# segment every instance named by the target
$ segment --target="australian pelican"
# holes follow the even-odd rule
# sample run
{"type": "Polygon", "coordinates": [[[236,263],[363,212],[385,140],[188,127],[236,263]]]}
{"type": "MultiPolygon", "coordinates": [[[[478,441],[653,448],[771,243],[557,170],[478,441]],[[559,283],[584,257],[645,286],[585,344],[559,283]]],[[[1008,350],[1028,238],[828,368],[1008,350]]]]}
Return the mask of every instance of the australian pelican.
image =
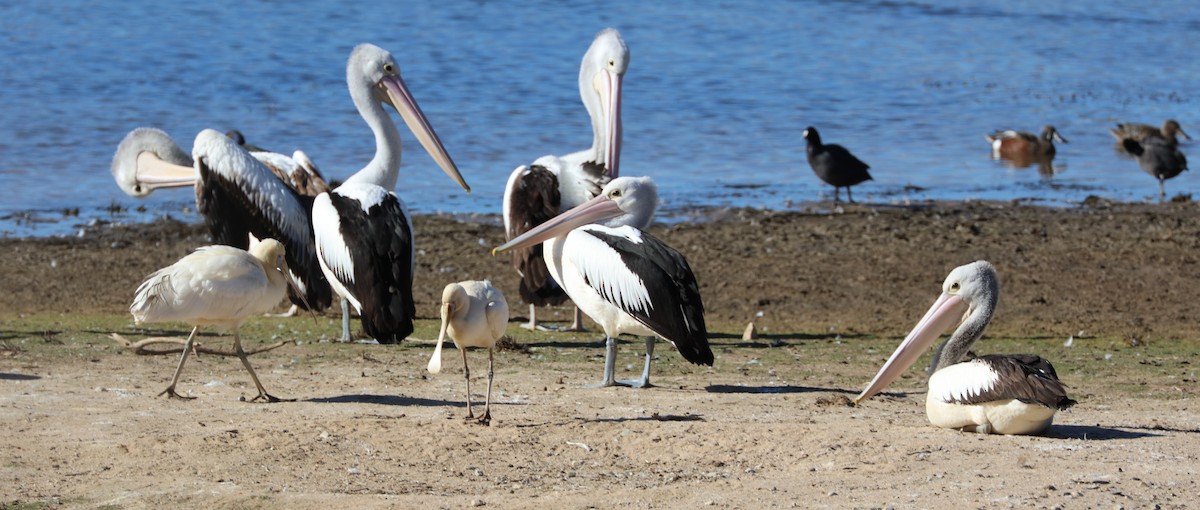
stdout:
{"type": "Polygon", "coordinates": [[[976,357],[968,351],[982,335],[995,310],[999,295],[999,284],[995,268],[985,260],[955,268],[944,281],[942,294],[887,361],[868,386],[856,399],[857,403],[881,391],[907,368],[947,329],[959,323],[951,337],[939,346],[933,357],[926,404],[927,416],[931,423],[938,427],[986,433],[1013,435],[1042,433],[1049,427],[1056,412],[1076,404],[1066,394],[1066,390],[1049,361],[1035,355],[989,355],[976,357]]]}
{"type": "MultiPolygon", "coordinates": [[[[511,240],[551,218],[596,196],[607,182],[617,176],[621,144],[621,85],[629,60],[629,51],[617,30],[610,28],[599,32],[583,57],[578,80],[580,95],[590,117],[593,131],[592,148],[563,156],[543,156],[527,166],[520,166],[512,172],[505,188],[503,210],[507,239],[511,240]]],[[[562,304],[568,297],[550,276],[543,259],[541,244],[512,251],[512,264],[521,277],[519,289],[522,300],[530,305],[528,329],[537,329],[536,307],[562,304]]],[[[577,307],[572,330],[581,330],[581,317],[577,307]]]]}
{"type": "MultiPolygon", "coordinates": [[[[401,78],[399,67],[390,52],[370,44],[361,44],[352,51],[347,64],[347,85],[356,108],[374,134],[376,145],[374,157],[368,164],[335,189],[317,196],[312,209],[317,254],[321,269],[335,292],[343,298],[343,318],[348,317],[347,302],[359,312],[365,332],[381,343],[397,343],[412,333],[415,310],[412,294],[415,254],[412,224],[405,203],[392,191],[397,184],[401,155],[401,142],[398,129],[383,107],[385,103],[396,109],[422,145],[444,171],[469,193],[469,188],[401,78]]],[[[344,318],[342,339],[349,340],[349,322],[344,318]]]]}
{"type": "Polygon", "coordinates": [[[658,201],[655,183],[648,177],[620,177],[609,182],[598,196],[548,221],[495,249],[496,253],[544,243],[544,258],[551,275],[580,309],[604,329],[606,336],[606,356],[604,376],[600,386],[626,385],[638,387],[648,386],[650,366],[656,335],[672,342],[685,359],[695,364],[712,365],[715,357],[708,344],[703,305],[695,277],[685,258],[679,252],[641,230],[651,223],[658,201]],[[633,382],[615,381],[616,337],[622,333],[646,336],[646,360],[641,380],[633,382]]]}

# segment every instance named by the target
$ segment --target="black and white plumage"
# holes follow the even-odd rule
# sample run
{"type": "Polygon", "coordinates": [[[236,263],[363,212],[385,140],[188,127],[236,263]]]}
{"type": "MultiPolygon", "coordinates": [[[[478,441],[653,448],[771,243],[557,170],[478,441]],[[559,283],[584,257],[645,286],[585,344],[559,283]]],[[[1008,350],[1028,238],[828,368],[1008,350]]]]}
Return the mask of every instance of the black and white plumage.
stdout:
{"type": "Polygon", "coordinates": [[[601,386],[617,385],[648,386],[655,335],[672,342],[684,358],[695,364],[712,365],[715,357],[708,344],[703,305],[696,279],[685,258],[678,252],[642,230],[652,221],[658,198],[654,182],[647,177],[623,177],[612,180],[597,197],[566,212],[497,248],[496,253],[544,242],[544,257],[552,276],[565,290],[578,307],[605,330],[607,345],[605,372],[601,386]],[[647,336],[646,362],[641,380],[633,383],[615,381],[616,337],[622,333],[647,336]]]}
{"type": "Polygon", "coordinates": [[[1160,202],[1165,200],[1165,180],[1175,177],[1187,169],[1187,163],[1186,156],[1179,150],[1177,145],[1157,136],[1145,136],[1140,141],[1130,138],[1124,139],[1121,143],[1125,150],[1136,159],[1142,170],[1159,180],[1160,190],[1160,202]]]}
{"type": "Polygon", "coordinates": [[[296,150],[301,159],[264,151],[248,152],[234,140],[211,129],[202,130],[195,138],[191,155],[187,154],[163,131],[153,128],[137,128],[127,134],[119,145],[111,166],[115,182],[129,195],[141,198],[160,188],[179,187],[194,187],[197,207],[210,231],[214,243],[248,249],[252,240],[274,238],[286,246],[289,266],[298,291],[289,290],[289,297],[294,304],[319,310],[329,307],[332,297],[331,290],[317,263],[310,214],[312,201],[316,194],[327,190],[324,179],[303,153],[296,150]]]}
{"type": "Polygon", "coordinates": [[[944,282],[942,294],[854,402],[859,402],[883,390],[920,356],[944,331],[959,324],[950,338],[939,346],[933,357],[926,406],[927,416],[933,425],[945,428],[1010,435],[1042,433],[1049,427],[1056,412],[1074,405],[1050,362],[1036,355],[990,355],[974,358],[969,348],[981,337],[995,310],[999,294],[999,284],[994,267],[986,261],[978,261],[953,270],[944,282]]]}
{"type": "MultiPolygon", "coordinates": [[[[360,314],[364,331],[381,343],[397,343],[412,332],[415,309],[412,294],[415,257],[412,223],[404,202],[392,191],[398,180],[401,152],[399,131],[382,106],[385,102],[397,110],[423,146],[443,170],[466,190],[470,190],[400,77],[399,68],[390,52],[373,45],[363,44],[353,49],[347,64],[347,86],[358,111],[375,135],[376,151],[373,159],[338,188],[316,196],[312,211],[317,253],[321,268],[334,291],[345,300],[343,306],[353,306],[360,314]]],[[[343,320],[342,340],[349,340],[349,323],[343,320]]]]}
{"type": "MultiPolygon", "coordinates": [[[[507,239],[511,240],[563,211],[574,207],[596,196],[607,183],[618,175],[621,143],[621,86],[629,61],[629,50],[617,30],[609,28],[598,33],[581,61],[578,83],[581,98],[589,114],[593,131],[593,144],[591,148],[564,156],[543,156],[530,165],[519,167],[512,172],[505,188],[503,208],[507,239]]],[[[521,299],[530,305],[530,321],[526,327],[537,329],[536,307],[558,305],[567,299],[565,292],[550,278],[541,256],[541,247],[536,245],[526,249],[512,251],[512,263],[522,278],[519,287],[521,299]]],[[[573,330],[580,330],[578,309],[573,330]]]]}
{"type": "Polygon", "coordinates": [[[867,170],[871,168],[852,154],[845,148],[836,144],[823,144],[820,136],[816,128],[809,126],[803,132],[803,137],[807,142],[806,152],[808,161],[815,174],[824,182],[835,187],[835,204],[839,199],[838,191],[843,187],[847,188],[848,201],[853,203],[851,187],[872,179],[867,170]]]}

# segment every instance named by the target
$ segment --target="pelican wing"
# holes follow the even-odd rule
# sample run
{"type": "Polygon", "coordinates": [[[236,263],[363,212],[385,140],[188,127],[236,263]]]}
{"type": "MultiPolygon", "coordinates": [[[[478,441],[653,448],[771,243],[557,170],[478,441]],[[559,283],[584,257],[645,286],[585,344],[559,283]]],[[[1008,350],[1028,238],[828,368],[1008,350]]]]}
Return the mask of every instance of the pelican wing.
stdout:
{"type": "Polygon", "coordinates": [[[272,153],[250,154],[223,135],[207,135],[208,129],[197,136],[193,153],[199,180],[196,189],[198,208],[205,218],[215,243],[248,249],[248,234],[260,239],[274,238],[285,246],[288,265],[306,296],[304,300],[292,295],[292,302],[302,306],[306,303],[315,309],[325,309],[332,302],[332,293],[317,262],[310,216],[314,197],[299,194],[279,177],[287,171],[274,165],[287,157],[272,153]]]}
{"type": "Polygon", "coordinates": [[[564,253],[583,273],[586,283],[607,301],[613,304],[662,337],[672,342],[683,356],[692,363],[712,365],[714,356],[708,344],[703,305],[695,277],[685,258],[678,252],[654,237],[631,227],[612,228],[599,225],[589,225],[572,232],[570,236],[584,241],[564,253]]]}
{"type": "MultiPolygon", "coordinates": [[[[540,165],[518,167],[512,174],[506,186],[503,207],[507,240],[513,239],[559,214],[561,202],[558,180],[554,173],[540,165]]],[[[543,244],[538,244],[525,248],[512,250],[512,264],[521,276],[519,292],[525,302],[538,306],[558,305],[566,301],[567,296],[564,290],[551,278],[543,257],[543,244]]]]}
{"type": "Polygon", "coordinates": [[[396,195],[378,186],[368,184],[342,186],[330,193],[319,196],[314,207],[314,221],[318,224],[317,239],[321,260],[360,311],[365,332],[381,343],[397,343],[412,333],[415,304],[412,297],[412,277],[414,269],[413,234],[406,208],[396,195]]]}
{"type": "Polygon", "coordinates": [[[1028,403],[1035,403],[1054,409],[1065,409],[1076,403],[1067,397],[1066,390],[1049,361],[1035,355],[988,355],[941,369],[937,374],[941,380],[955,380],[955,384],[940,388],[930,387],[931,394],[944,402],[971,405],[1010,399],[1028,403]],[[952,371],[945,374],[940,372],[952,371]]]}

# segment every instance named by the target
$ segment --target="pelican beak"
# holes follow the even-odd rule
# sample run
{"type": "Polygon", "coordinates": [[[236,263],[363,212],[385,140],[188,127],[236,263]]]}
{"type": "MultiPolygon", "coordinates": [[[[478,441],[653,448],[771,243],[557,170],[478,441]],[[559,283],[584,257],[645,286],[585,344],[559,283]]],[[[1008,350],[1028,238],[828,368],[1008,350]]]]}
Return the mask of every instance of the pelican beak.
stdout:
{"type": "Polygon", "coordinates": [[[446,335],[447,331],[450,312],[450,303],[443,303],[441,310],[441,325],[438,339],[437,340],[434,352],[427,366],[428,373],[439,373],[441,368],[441,363],[442,345],[446,335]]]}
{"type": "Polygon", "coordinates": [[[570,210],[559,215],[492,250],[493,255],[514,249],[535,245],[584,225],[595,223],[624,214],[617,204],[605,195],[600,195],[570,210]]]}
{"type": "Polygon", "coordinates": [[[194,167],[174,164],[161,159],[152,152],[142,152],[137,156],[134,172],[130,175],[122,176],[125,181],[121,188],[134,197],[143,197],[158,189],[193,186],[198,178],[194,167]]]}
{"type": "Polygon", "coordinates": [[[402,79],[399,75],[384,76],[381,82],[387,100],[397,111],[425,149],[446,174],[454,180],[465,190],[469,193],[470,189],[438,137],[409,91],[402,79]]]}
{"type": "Polygon", "coordinates": [[[606,134],[605,158],[609,178],[618,178],[622,135],[621,114],[621,93],[623,77],[621,74],[612,72],[606,69],[596,74],[593,80],[593,85],[601,97],[601,103],[604,109],[604,115],[607,129],[606,134]]]}
{"type": "Polygon", "coordinates": [[[884,389],[919,358],[923,351],[936,341],[941,334],[961,320],[968,307],[959,295],[943,293],[935,302],[912,331],[907,336],[860,395],[853,401],[856,405],[861,401],[871,397],[884,389]]]}

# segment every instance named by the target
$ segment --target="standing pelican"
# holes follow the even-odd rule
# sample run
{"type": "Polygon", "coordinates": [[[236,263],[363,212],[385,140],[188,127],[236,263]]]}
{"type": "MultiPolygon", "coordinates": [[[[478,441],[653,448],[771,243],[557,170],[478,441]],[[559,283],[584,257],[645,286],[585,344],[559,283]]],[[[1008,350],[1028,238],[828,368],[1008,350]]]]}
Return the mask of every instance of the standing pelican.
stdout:
{"type": "Polygon", "coordinates": [[[712,366],[715,357],[708,344],[701,297],[693,272],[682,254],[641,230],[651,222],[658,200],[656,186],[649,177],[620,177],[609,182],[598,196],[558,216],[493,250],[497,253],[545,242],[544,257],[552,276],[579,308],[604,329],[607,343],[604,378],[599,386],[627,385],[638,387],[649,387],[649,372],[656,335],[670,341],[689,362],[712,366]],[[616,338],[621,332],[646,336],[646,360],[641,380],[634,382],[615,381],[616,338]]]}
{"type": "Polygon", "coordinates": [[[185,345],[171,383],[161,394],[184,399],[175,390],[185,363],[193,347],[195,336],[201,326],[211,325],[232,328],[234,349],[256,386],[258,394],[252,401],[262,399],[270,403],[282,400],[267,393],[251,365],[241,345],[238,329],[247,318],[269,311],[284,299],[289,280],[286,275],[288,270],[284,245],[273,239],[267,239],[257,244],[250,252],[228,246],[218,245],[202,247],[171,265],[152,274],[138,287],[130,310],[136,323],[181,321],[195,325],[185,345]]]}
{"type": "Polygon", "coordinates": [[[999,295],[999,284],[995,268],[985,260],[955,268],[944,281],[942,294],[892,355],[863,392],[855,399],[857,403],[881,391],[917,359],[944,331],[961,322],[949,339],[938,347],[933,358],[926,405],[928,419],[937,427],[1008,435],[1039,434],[1049,427],[1056,412],[1074,405],[1050,362],[1036,355],[989,355],[975,358],[969,351],[974,342],[981,337],[995,310],[999,295]]]}
{"type": "MultiPolygon", "coordinates": [[[[398,180],[402,144],[397,127],[381,105],[385,102],[397,110],[423,146],[443,170],[469,193],[469,188],[400,77],[399,68],[390,52],[370,44],[361,44],[352,51],[347,64],[347,84],[355,106],[374,134],[376,145],[375,155],[369,163],[334,190],[318,195],[313,204],[312,214],[318,259],[322,270],[335,292],[344,299],[342,311],[347,312],[347,302],[359,312],[365,332],[381,343],[397,343],[412,333],[415,308],[412,296],[412,286],[415,263],[412,223],[404,202],[392,192],[398,180]]],[[[349,339],[349,322],[343,319],[343,339],[349,339]]]]}
{"type": "Polygon", "coordinates": [[[210,129],[200,131],[193,144],[193,152],[190,156],[164,132],[154,128],[137,128],[128,133],[120,143],[112,161],[111,169],[115,182],[128,195],[141,198],[161,188],[194,187],[197,207],[209,228],[214,243],[247,249],[252,239],[278,238],[286,247],[289,265],[298,290],[289,295],[295,305],[306,303],[319,310],[330,306],[332,292],[317,262],[311,222],[311,204],[317,194],[328,189],[322,176],[300,150],[291,157],[266,151],[247,152],[235,139],[210,129]]]}
{"type": "Polygon", "coordinates": [[[1142,170],[1156,178],[1160,185],[1160,191],[1159,202],[1165,201],[1165,180],[1175,177],[1187,169],[1187,163],[1186,156],[1179,150],[1177,146],[1160,137],[1154,136],[1148,136],[1139,141],[1129,138],[1124,139],[1121,143],[1124,149],[1137,160],[1142,170]]]}
{"type": "MultiPolygon", "coordinates": [[[[580,95],[590,117],[593,131],[593,143],[591,148],[564,156],[543,156],[528,166],[520,166],[511,173],[504,192],[503,211],[507,239],[511,240],[551,218],[596,196],[607,182],[617,176],[621,145],[621,86],[629,61],[629,50],[616,29],[608,28],[598,34],[583,57],[578,80],[580,95]]],[[[558,305],[567,299],[566,293],[551,279],[543,259],[541,244],[512,251],[512,264],[521,277],[519,289],[522,300],[530,304],[530,321],[524,328],[537,329],[536,307],[558,305]]],[[[576,308],[572,330],[582,331],[580,310],[576,308]]]]}
{"type": "Polygon", "coordinates": [[[479,419],[479,423],[488,423],[490,419],[490,401],[493,380],[494,348],[497,341],[504,335],[509,317],[508,305],[502,293],[486,281],[466,281],[448,284],[443,291],[441,310],[441,326],[435,350],[427,366],[428,371],[435,374],[440,372],[443,341],[448,334],[462,354],[467,394],[467,418],[474,418],[471,406],[470,375],[466,352],[466,347],[487,347],[489,356],[488,387],[485,403],[485,411],[479,419]]]}

